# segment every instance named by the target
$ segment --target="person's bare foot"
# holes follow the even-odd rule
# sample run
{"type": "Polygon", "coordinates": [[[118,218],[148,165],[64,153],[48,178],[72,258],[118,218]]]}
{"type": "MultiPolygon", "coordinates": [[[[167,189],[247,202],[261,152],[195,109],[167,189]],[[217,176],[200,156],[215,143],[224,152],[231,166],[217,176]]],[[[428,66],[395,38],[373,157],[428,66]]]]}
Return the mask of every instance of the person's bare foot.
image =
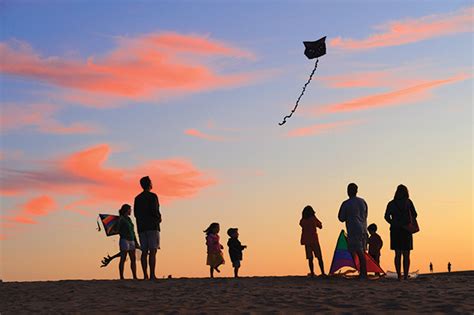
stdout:
{"type": "Polygon", "coordinates": [[[220,273],[220,269],[219,271],[218,267],[213,268],[219,273],[220,273]]]}

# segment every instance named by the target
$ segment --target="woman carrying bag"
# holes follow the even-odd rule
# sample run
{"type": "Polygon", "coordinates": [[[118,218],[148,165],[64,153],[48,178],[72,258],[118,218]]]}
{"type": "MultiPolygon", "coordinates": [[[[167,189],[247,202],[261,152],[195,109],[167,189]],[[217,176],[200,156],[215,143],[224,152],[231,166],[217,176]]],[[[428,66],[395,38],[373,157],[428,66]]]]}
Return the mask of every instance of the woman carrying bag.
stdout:
{"type": "Polygon", "coordinates": [[[407,187],[403,185],[399,185],[395,193],[394,199],[389,202],[385,214],[385,219],[390,225],[390,245],[392,250],[395,250],[395,267],[399,279],[402,279],[401,270],[401,259],[403,255],[403,279],[408,279],[410,263],[410,252],[413,248],[413,234],[419,231],[417,220],[417,213],[413,203],[409,198],[409,193],[407,187]]]}

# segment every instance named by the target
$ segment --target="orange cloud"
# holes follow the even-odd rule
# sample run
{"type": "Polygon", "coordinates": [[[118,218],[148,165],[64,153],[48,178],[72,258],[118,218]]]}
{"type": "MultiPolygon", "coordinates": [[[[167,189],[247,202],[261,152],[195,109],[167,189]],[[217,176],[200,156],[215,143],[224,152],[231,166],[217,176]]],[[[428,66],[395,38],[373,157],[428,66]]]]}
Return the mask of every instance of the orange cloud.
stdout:
{"type": "Polygon", "coordinates": [[[460,33],[473,31],[474,19],[474,7],[468,7],[449,14],[432,15],[414,19],[409,19],[391,22],[377,27],[381,32],[371,35],[368,38],[359,40],[353,39],[345,39],[338,37],[329,41],[332,47],[348,50],[366,50],[383,47],[395,46],[407,44],[438,37],[460,33]]]}
{"type": "Polygon", "coordinates": [[[55,204],[54,200],[50,197],[46,195],[42,195],[42,196],[37,197],[30,200],[23,205],[23,213],[28,214],[39,216],[48,214],[50,212],[54,209],[55,205],[55,204]]]}
{"type": "MultiPolygon", "coordinates": [[[[126,168],[110,167],[106,166],[111,150],[109,145],[101,144],[69,155],[42,165],[42,170],[19,171],[7,169],[2,169],[0,181],[1,192],[13,191],[19,194],[32,193],[46,193],[76,198],[75,202],[68,205],[66,209],[87,213],[92,210],[97,212],[97,207],[117,207],[123,203],[132,203],[135,196],[141,190],[139,186],[139,179],[143,176],[147,175],[151,177],[154,183],[154,189],[159,196],[162,203],[193,197],[206,187],[216,184],[216,180],[212,177],[199,170],[190,162],[184,159],[152,160],[135,167],[126,168]]],[[[43,198],[20,208],[32,214],[34,205],[44,205],[36,211],[47,211],[49,203],[43,198]]]]}
{"type": "MultiPolygon", "coordinates": [[[[253,79],[254,75],[249,73],[227,74],[219,74],[214,70],[207,66],[204,60],[199,61],[204,56],[213,56],[253,58],[252,54],[223,43],[205,37],[194,35],[184,35],[173,33],[145,34],[134,38],[118,37],[116,48],[102,57],[90,57],[85,60],[71,59],[56,57],[42,57],[26,43],[18,41],[0,43],[0,73],[41,81],[57,86],[83,92],[86,96],[74,95],[74,99],[80,100],[85,98],[94,99],[94,95],[98,96],[123,97],[134,99],[141,99],[153,97],[167,93],[176,93],[191,92],[228,86],[240,85],[253,79]]],[[[101,102],[96,103],[92,102],[87,104],[91,106],[102,106],[101,102]]]]}
{"type": "Polygon", "coordinates": [[[331,123],[318,124],[306,127],[296,129],[289,131],[287,135],[290,137],[302,137],[307,136],[318,135],[332,131],[339,130],[346,128],[346,127],[362,123],[362,121],[358,120],[353,120],[351,121],[343,121],[331,123]]]}
{"type": "Polygon", "coordinates": [[[428,92],[434,88],[440,86],[464,80],[471,78],[471,75],[459,74],[446,79],[421,82],[417,84],[402,89],[394,90],[389,92],[376,94],[353,99],[345,102],[326,105],[319,107],[314,107],[306,111],[308,111],[314,114],[322,114],[363,110],[392,106],[409,103],[425,99],[429,96],[428,92]]]}
{"type": "Polygon", "coordinates": [[[187,135],[199,138],[211,141],[224,141],[227,140],[223,137],[206,134],[196,129],[188,129],[183,132],[187,135]]]}
{"type": "Polygon", "coordinates": [[[2,115],[0,115],[0,129],[2,133],[30,126],[35,127],[36,130],[40,132],[54,134],[87,134],[100,132],[100,129],[92,125],[84,123],[73,123],[67,126],[61,123],[54,118],[54,116],[60,107],[49,104],[31,104],[29,105],[8,103],[10,104],[2,104],[2,115]]]}

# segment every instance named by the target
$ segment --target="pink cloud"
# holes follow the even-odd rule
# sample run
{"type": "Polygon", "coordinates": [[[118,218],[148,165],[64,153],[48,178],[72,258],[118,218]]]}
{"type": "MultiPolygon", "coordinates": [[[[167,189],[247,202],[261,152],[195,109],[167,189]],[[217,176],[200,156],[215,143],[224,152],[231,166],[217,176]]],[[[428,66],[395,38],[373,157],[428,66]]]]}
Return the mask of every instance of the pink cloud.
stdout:
{"type": "Polygon", "coordinates": [[[359,120],[352,120],[350,121],[343,121],[331,123],[318,124],[306,127],[296,129],[289,131],[287,135],[290,137],[300,137],[318,135],[329,132],[341,130],[354,125],[363,123],[359,120]]]}
{"type": "Polygon", "coordinates": [[[50,197],[46,195],[41,195],[43,196],[36,197],[30,200],[23,205],[23,213],[28,214],[39,216],[42,216],[47,214],[53,210],[55,206],[55,201],[50,197]]]}
{"type": "Polygon", "coordinates": [[[204,133],[196,129],[188,129],[183,132],[187,135],[198,138],[210,141],[226,141],[226,139],[224,137],[207,134],[204,133]]]}
{"type": "MultiPolygon", "coordinates": [[[[206,64],[202,57],[253,58],[251,53],[233,47],[224,43],[201,36],[193,35],[183,35],[175,33],[159,33],[144,35],[132,38],[117,37],[117,47],[102,57],[90,57],[85,60],[57,57],[43,57],[33,50],[27,43],[16,41],[0,43],[0,73],[31,79],[48,83],[59,87],[71,89],[73,99],[79,100],[109,97],[123,97],[133,99],[145,99],[168,93],[186,93],[244,84],[254,79],[255,73],[220,74],[206,64]],[[78,91],[86,95],[77,94],[78,91]]],[[[102,100],[85,104],[91,106],[103,106],[102,100]]]]}
{"type": "Polygon", "coordinates": [[[445,14],[433,15],[390,22],[377,27],[375,27],[381,31],[364,39],[359,40],[355,39],[345,39],[338,37],[329,41],[332,47],[348,50],[366,50],[383,47],[395,46],[407,44],[438,37],[460,33],[473,31],[474,19],[474,7],[468,7],[451,13],[445,14]]]}
{"type": "Polygon", "coordinates": [[[428,92],[435,88],[440,86],[457,82],[471,78],[471,75],[463,74],[459,74],[446,79],[427,81],[423,81],[411,86],[383,93],[379,93],[363,97],[356,98],[345,102],[329,104],[327,105],[315,107],[305,110],[315,114],[323,114],[343,112],[348,112],[371,109],[407,104],[426,99],[431,95],[428,92]]]}
{"type": "Polygon", "coordinates": [[[30,126],[35,127],[36,130],[43,133],[56,134],[88,134],[100,132],[100,129],[90,124],[76,122],[69,125],[65,125],[56,120],[53,116],[59,111],[59,107],[51,104],[31,104],[29,105],[8,103],[10,104],[2,104],[2,115],[0,115],[0,124],[2,133],[30,126]]]}
{"type": "Polygon", "coordinates": [[[385,70],[381,71],[358,72],[346,74],[331,76],[317,78],[321,81],[326,85],[333,88],[364,88],[386,86],[390,86],[394,80],[390,72],[385,70]]]}
{"type": "MultiPolygon", "coordinates": [[[[134,196],[139,193],[139,179],[146,175],[150,176],[154,182],[154,189],[160,197],[160,201],[165,204],[172,201],[194,197],[203,189],[217,183],[213,177],[196,168],[193,164],[185,159],[178,158],[163,160],[152,160],[136,166],[127,168],[110,167],[106,165],[111,151],[110,146],[106,144],[100,144],[42,164],[42,169],[38,171],[31,170],[21,171],[6,169],[2,169],[0,184],[0,192],[15,192],[20,195],[28,193],[50,194],[77,198],[76,202],[66,205],[68,209],[77,212],[90,213],[91,209],[96,212],[98,207],[117,207],[123,203],[133,203],[134,196]]],[[[35,208],[40,212],[49,211],[47,199],[35,200],[36,205],[42,204],[44,208],[35,208]]],[[[30,203],[21,207],[27,213],[33,213],[33,207],[30,203]]]]}

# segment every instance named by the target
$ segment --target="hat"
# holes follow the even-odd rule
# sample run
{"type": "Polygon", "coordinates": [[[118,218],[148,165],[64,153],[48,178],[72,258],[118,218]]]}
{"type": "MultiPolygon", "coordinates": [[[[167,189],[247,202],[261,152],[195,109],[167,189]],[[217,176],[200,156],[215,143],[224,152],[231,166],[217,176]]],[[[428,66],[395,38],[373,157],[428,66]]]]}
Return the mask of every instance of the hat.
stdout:
{"type": "Polygon", "coordinates": [[[229,228],[227,231],[227,233],[229,237],[232,237],[233,234],[238,231],[238,228],[229,228]]]}

